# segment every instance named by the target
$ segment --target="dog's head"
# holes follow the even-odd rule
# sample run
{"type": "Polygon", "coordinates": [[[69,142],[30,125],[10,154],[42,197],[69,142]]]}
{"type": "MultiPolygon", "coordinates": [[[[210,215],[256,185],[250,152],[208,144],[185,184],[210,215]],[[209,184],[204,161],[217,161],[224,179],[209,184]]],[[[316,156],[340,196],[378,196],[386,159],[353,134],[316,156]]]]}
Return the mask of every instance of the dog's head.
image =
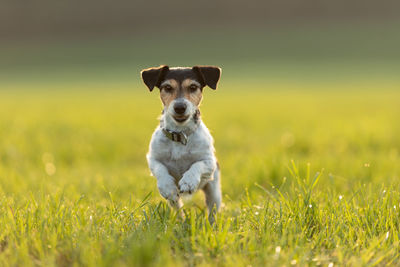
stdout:
{"type": "Polygon", "coordinates": [[[221,74],[221,69],[213,66],[199,66],[180,68],[182,67],[173,68],[163,65],[163,66],[146,69],[141,72],[141,76],[144,82],[151,92],[157,86],[160,90],[160,96],[166,113],[172,117],[178,124],[184,124],[190,118],[195,115],[202,99],[202,90],[206,85],[215,90],[221,74]]]}

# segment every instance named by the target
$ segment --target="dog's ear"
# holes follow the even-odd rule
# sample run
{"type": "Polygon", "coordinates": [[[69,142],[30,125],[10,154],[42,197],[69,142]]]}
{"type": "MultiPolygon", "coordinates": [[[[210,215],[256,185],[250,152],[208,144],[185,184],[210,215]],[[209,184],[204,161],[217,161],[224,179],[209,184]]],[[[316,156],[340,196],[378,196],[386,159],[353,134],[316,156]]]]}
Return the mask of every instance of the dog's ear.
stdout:
{"type": "Polygon", "coordinates": [[[152,91],[154,87],[158,87],[160,84],[163,78],[169,69],[170,68],[166,65],[160,65],[162,66],[151,68],[145,69],[141,71],[141,76],[143,81],[149,89],[151,91],[152,91]]]}
{"type": "Polygon", "coordinates": [[[195,66],[191,69],[197,73],[200,79],[203,86],[207,85],[211,88],[215,90],[217,88],[217,84],[219,80],[221,73],[221,68],[213,66],[195,66]]]}

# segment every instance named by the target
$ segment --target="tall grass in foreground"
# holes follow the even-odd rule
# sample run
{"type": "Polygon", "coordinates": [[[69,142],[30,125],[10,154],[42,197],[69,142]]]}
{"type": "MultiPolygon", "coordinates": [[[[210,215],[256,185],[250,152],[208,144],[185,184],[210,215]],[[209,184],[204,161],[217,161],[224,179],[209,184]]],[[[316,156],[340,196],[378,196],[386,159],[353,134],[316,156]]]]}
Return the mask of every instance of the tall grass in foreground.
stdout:
{"type": "Polygon", "coordinates": [[[399,192],[389,188],[383,191],[367,186],[362,186],[352,195],[346,197],[327,190],[314,191],[322,173],[311,176],[308,164],[306,168],[306,177],[301,176],[293,161],[290,170],[291,176],[281,185],[270,191],[258,185],[263,200],[255,202],[247,194],[237,202],[227,204],[214,225],[208,224],[204,209],[192,206],[184,209],[185,217],[181,218],[162,201],[153,201],[150,193],[140,202],[129,200],[116,203],[111,193],[106,204],[90,203],[83,196],[77,199],[66,199],[62,192],[37,197],[29,196],[26,201],[16,203],[12,197],[3,197],[0,204],[0,225],[1,229],[0,256],[1,265],[69,265],[74,263],[91,266],[102,265],[136,265],[140,266],[169,265],[216,264],[225,266],[250,264],[255,265],[276,265],[280,264],[305,265],[327,265],[331,264],[374,265],[399,263],[399,192]]]}

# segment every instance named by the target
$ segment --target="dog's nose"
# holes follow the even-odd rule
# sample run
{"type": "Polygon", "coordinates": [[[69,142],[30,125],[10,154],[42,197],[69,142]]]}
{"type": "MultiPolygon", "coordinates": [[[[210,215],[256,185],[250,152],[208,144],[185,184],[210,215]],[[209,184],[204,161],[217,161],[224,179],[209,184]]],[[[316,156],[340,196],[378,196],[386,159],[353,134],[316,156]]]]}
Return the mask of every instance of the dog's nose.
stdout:
{"type": "Polygon", "coordinates": [[[174,104],[174,110],[176,114],[181,114],[185,113],[187,107],[186,104],[182,102],[177,102],[179,103],[174,104]]]}

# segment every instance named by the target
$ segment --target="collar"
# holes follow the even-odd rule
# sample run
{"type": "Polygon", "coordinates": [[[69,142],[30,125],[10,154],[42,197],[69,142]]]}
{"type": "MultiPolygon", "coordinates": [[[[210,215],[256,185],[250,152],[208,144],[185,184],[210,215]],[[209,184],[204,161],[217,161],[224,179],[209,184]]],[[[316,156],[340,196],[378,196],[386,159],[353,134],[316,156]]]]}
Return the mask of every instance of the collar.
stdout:
{"type": "Polygon", "coordinates": [[[162,130],[165,136],[171,140],[176,142],[180,142],[181,144],[186,145],[187,143],[187,137],[185,133],[183,132],[178,132],[172,131],[168,129],[164,128],[162,128],[162,130]]]}
{"type": "MultiPolygon", "coordinates": [[[[173,141],[178,142],[184,145],[188,144],[187,143],[188,136],[194,132],[195,132],[200,122],[200,110],[199,112],[198,108],[193,116],[193,119],[195,123],[195,128],[185,132],[186,131],[181,131],[179,132],[170,130],[164,127],[162,119],[160,122],[160,125],[163,132],[165,136],[169,139],[173,141]]],[[[164,111],[163,109],[163,113],[164,115],[164,111]]]]}

